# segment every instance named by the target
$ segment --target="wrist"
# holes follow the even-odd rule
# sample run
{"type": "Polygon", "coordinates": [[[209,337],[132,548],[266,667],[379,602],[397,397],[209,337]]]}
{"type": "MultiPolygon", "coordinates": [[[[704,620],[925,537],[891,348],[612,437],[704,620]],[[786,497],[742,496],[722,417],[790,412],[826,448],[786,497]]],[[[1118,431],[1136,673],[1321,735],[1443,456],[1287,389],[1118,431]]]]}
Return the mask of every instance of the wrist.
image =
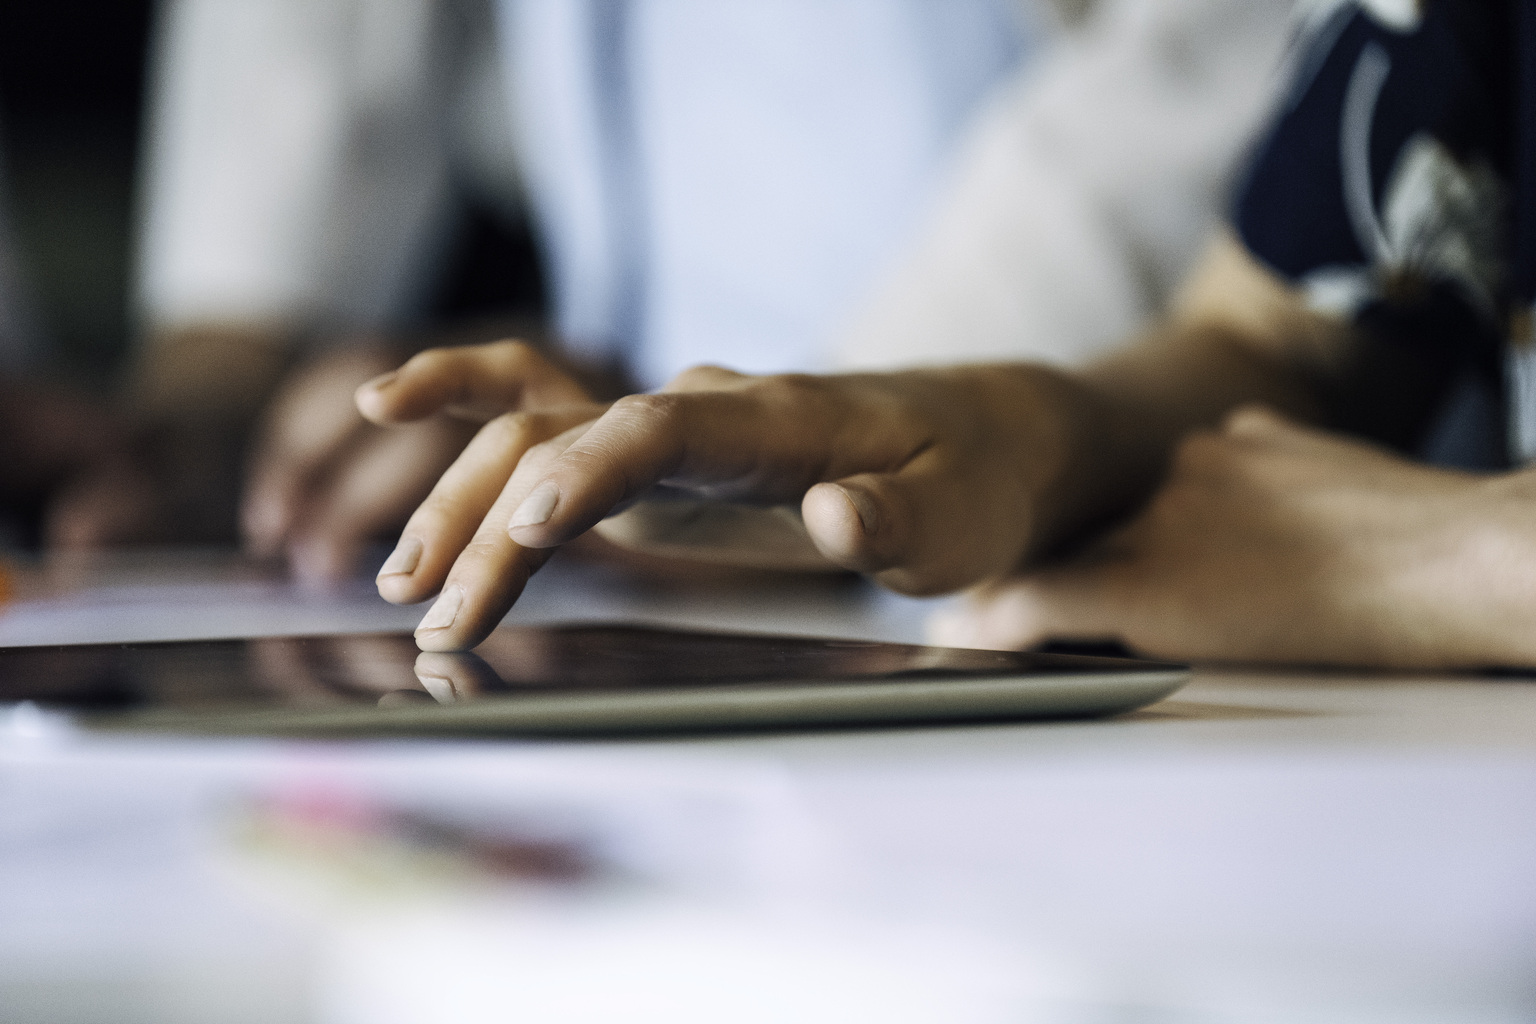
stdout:
{"type": "Polygon", "coordinates": [[[1063,548],[1106,519],[1102,509],[1113,499],[1105,493],[1101,463],[1106,451],[1108,409],[1074,375],[1048,366],[1029,364],[996,364],[952,368],[938,373],[956,385],[952,394],[944,396],[952,414],[973,417],[972,425],[959,436],[971,436],[970,444],[978,451],[989,451],[996,461],[989,471],[1001,484],[998,499],[1012,509],[1015,554],[1011,563],[997,566],[998,573],[1010,572],[1063,548]]]}
{"type": "Polygon", "coordinates": [[[1451,522],[1441,545],[1453,553],[1441,568],[1432,556],[1419,588],[1425,600],[1452,611],[1452,622],[1465,654],[1458,660],[1466,665],[1536,666],[1536,471],[1528,470],[1470,479],[1459,496],[1457,518],[1451,522]]]}
{"type": "Polygon", "coordinates": [[[1150,486],[1156,474],[1137,471],[1135,454],[1123,444],[1115,406],[1074,374],[1042,365],[1021,365],[1001,378],[1008,393],[1002,402],[1006,434],[1017,439],[1011,453],[1027,515],[1028,536],[1021,548],[1021,563],[1035,562],[1073,546],[1123,514],[1150,486]]]}

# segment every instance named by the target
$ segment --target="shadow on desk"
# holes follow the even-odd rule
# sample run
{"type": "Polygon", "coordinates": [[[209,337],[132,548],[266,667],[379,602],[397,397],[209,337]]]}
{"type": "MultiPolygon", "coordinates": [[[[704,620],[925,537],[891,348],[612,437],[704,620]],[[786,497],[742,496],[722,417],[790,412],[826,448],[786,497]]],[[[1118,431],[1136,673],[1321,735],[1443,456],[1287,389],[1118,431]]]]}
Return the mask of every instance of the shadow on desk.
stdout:
{"type": "Polygon", "coordinates": [[[1120,721],[1151,721],[1166,720],[1189,721],[1227,721],[1269,719],[1296,719],[1320,717],[1318,713],[1286,708],[1272,708],[1255,706],[1172,700],[1165,700],[1151,707],[1118,716],[1120,721]]]}

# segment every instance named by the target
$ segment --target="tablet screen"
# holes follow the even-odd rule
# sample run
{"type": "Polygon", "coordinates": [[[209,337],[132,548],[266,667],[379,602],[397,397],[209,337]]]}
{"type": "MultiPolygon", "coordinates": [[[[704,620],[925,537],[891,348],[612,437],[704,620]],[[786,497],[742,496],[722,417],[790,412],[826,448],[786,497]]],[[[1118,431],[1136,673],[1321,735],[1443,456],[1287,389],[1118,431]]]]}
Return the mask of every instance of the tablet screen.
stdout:
{"type": "Polygon", "coordinates": [[[358,729],[552,731],[906,720],[1114,713],[1152,700],[1183,682],[1183,668],[1130,659],[942,648],[875,642],[677,631],[618,625],[502,627],[472,653],[419,653],[410,634],[372,634],[0,649],[0,704],[26,701],[75,713],[90,723],[186,728],[354,731],[358,729]]]}
{"type": "Polygon", "coordinates": [[[784,684],[956,676],[1098,673],[1164,665],[1120,659],[943,648],[875,642],[676,631],[627,626],[501,627],[475,651],[461,654],[421,654],[409,634],[376,634],[0,649],[0,702],[32,701],[53,707],[111,710],[155,705],[188,709],[277,704],[311,707],[417,700],[460,701],[535,692],[636,691],[768,682],[784,684]]]}

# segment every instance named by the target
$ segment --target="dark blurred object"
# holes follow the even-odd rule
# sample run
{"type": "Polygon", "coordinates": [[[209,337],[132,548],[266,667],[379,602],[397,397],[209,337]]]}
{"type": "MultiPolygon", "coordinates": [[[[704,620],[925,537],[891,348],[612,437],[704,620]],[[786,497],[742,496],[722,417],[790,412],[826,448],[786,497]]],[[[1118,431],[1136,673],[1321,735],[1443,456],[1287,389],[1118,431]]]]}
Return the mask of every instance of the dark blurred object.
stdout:
{"type": "MultiPolygon", "coordinates": [[[[147,74],[146,57],[156,5],[149,0],[66,0],[54,3],[0,3],[0,148],[7,170],[11,216],[22,268],[36,300],[39,323],[53,365],[64,374],[91,384],[106,385],[122,365],[130,337],[130,294],[135,185],[147,74]]],[[[426,311],[428,324],[510,312],[538,318],[546,307],[538,253],[525,224],[511,224],[467,203],[435,294],[426,311]]]]}
{"type": "Polygon", "coordinates": [[[37,546],[49,498],[70,487],[81,470],[88,465],[107,462],[116,457],[126,434],[124,423],[87,394],[65,390],[34,381],[15,381],[0,377],[0,549],[37,546]]]}
{"type": "MultiPolygon", "coordinates": [[[[152,0],[67,0],[58,4],[0,4],[0,157],[5,163],[4,197],[23,283],[31,293],[40,345],[38,370],[80,388],[79,401],[104,406],[127,366],[134,332],[133,261],[136,227],[135,197],[156,5],[152,0]]],[[[147,540],[235,540],[234,517],[246,429],[273,381],[247,375],[241,383],[253,407],[214,423],[196,411],[143,427],[89,473],[71,461],[47,460],[49,479],[0,480],[0,546],[33,546],[42,539],[90,546],[147,540]],[[65,511],[109,507],[129,524],[111,530],[77,514],[54,515],[63,500],[65,511]],[[128,527],[142,519],[156,523],[152,535],[128,527]]],[[[434,288],[414,325],[423,338],[448,325],[514,316],[525,322],[542,320],[546,304],[540,260],[527,226],[465,200],[434,288]]],[[[17,473],[27,452],[11,451],[0,473],[17,473]]]]}
{"type": "Polygon", "coordinates": [[[485,205],[469,199],[459,209],[455,237],[425,314],[430,326],[455,325],[490,318],[513,316],[532,323],[544,321],[548,308],[546,285],[540,256],[526,218],[513,222],[485,205]]]}
{"type": "Polygon", "coordinates": [[[52,3],[9,3],[0,5],[0,131],[7,171],[11,219],[23,272],[31,288],[51,363],[61,371],[90,383],[105,384],[119,363],[126,346],[133,187],[144,86],[144,59],[153,6],[150,0],[63,0],[52,3]]]}

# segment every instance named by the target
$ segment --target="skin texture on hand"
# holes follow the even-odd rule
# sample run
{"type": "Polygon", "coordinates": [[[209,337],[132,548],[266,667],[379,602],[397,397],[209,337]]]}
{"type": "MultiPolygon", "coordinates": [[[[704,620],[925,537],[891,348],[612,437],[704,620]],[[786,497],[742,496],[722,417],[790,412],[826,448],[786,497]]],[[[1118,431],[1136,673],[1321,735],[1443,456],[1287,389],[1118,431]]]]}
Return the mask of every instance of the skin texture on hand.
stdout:
{"type": "MultiPolygon", "coordinates": [[[[660,394],[629,396],[609,406],[577,405],[504,415],[486,425],[408,524],[380,582],[381,594],[400,603],[442,594],[416,632],[426,651],[472,647],[494,628],[548,553],[659,483],[707,496],[770,503],[799,500],[806,529],[821,554],[839,566],[873,574],[884,585],[909,593],[932,593],[963,586],[1015,566],[1047,532],[1032,512],[1038,496],[1053,489],[1065,448],[1050,432],[1073,395],[1063,377],[1034,367],[988,367],[924,373],[817,378],[800,376],[750,377],[715,368],[689,370],[660,394]]],[[[390,417],[381,403],[420,412],[470,386],[491,393],[518,379],[517,372],[496,369],[475,349],[429,353],[433,364],[407,365],[382,388],[359,392],[360,406],[382,420],[390,417]]]]}
{"type": "Polygon", "coordinates": [[[394,362],[381,347],[353,347],[332,352],[293,373],[269,408],[255,443],[242,510],[242,526],[249,546],[258,554],[285,553],[297,577],[322,586],[350,575],[366,542],[397,530],[474,437],[481,424],[508,410],[532,410],[587,402],[586,392],[575,380],[525,343],[507,341],[461,349],[429,350],[391,373],[394,362]],[[450,379],[432,371],[444,352],[474,351],[473,379],[450,379]],[[407,386],[393,389],[388,383],[398,376],[407,386]]]}
{"type": "Polygon", "coordinates": [[[406,523],[397,546],[378,574],[380,595],[395,603],[415,603],[443,591],[434,609],[458,608],[467,587],[472,593],[471,608],[501,607],[484,631],[492,629],[547,553],[522,550],[507,537],[501,490],[520,458],[530,447],[601,415],[605,407],[592,401],[576,380],[526,344],[503,342],[487,345],[429,350],[356,389],[356,406],[372,423],[396,427],[443,415],[482,425],[406,523]],[[461,553],[465,567],[445,586],[445,580],[461,553]]]}
{"type": "Polygon", "coordinates": [[[448,417],[432,418],[388,431],[368,422],[355,409],[351,398],[359,385],[392,367],[396,360],[380,347],[352,346],[322,355],[290,373],[260,419],[252,443],[240,510],[241,530],[248,550],[259,557],[284,556],[299,581],[321,588],[351,575],[366,543],[397,529],[472,435],[473,427],[448,417]]]}
{"type": "Polygon", "coordinates": [[[1193,434],[1179,447],[1167,480],[1138,516],[1070,562],[983,587],[931,625],[936,642],[1002,649],[1031,646],[1047,639],[1118,640],[1147,655],[1172,659],[1438,669],[1536,664],[1536,589],[1528,569],[1536,563],[1536,528],[1528,517],[1536,482],[1530,473],[1480,476],[1416,465],[1368,444],[1296,425],[1264,409],[1245,409],[1230,416],[1221,431],[1193,434]]]}
{"type": "MultiPolygon", "coordinates": [[[[413,518],[380,580],[381,593],[394,602],[421,601],[442,590],[416,634],[424,650],[455,650],[473,646],[495,626],[548,553],[661,483],[702,497],[770,504],[798,503],[806,530],[819,553],[836,566],[870,574],[883,585],[911,594],[939,593],[1001,576],[1120,515],[1154,486],[1177,439],[1243,401],[1261,400],[1306,415],[1316,341],[1332,337],[1287,289],[1229,238],[1221,238],[1190,284],[1172,323],[1080,377],[1029,365],[972,366],[878,375],[748,377],[708,366],[687,372],[658,394],[626,396],[596,416],[571,408],[505,415],[483,430],[413,518]]],[[[363,412],[381,423],[471,399],[487,401],[490,409],[514,409],[527,369],[461,348],[432,356],[358,396],[363,412]]]]}
{"type": "MultiPolygon", "coordinates": [[[[1369,445],[1299,426],[1272,412],[1231,409],[1259,401],[1299,420],[1316,419],[1350,354],[1348,328],[1308,310],[1301,298],[1227,238],[1218,239],[1166,324],[1101,364],[1074,375],[1026,365],[975,366],[879,375],[749,377],[710,367],[689,371],[660,393],[628,396],[608,406],[568,405],[504,414],[484,427],[409,523],[379,585],[391,601],[418,601],[442,591],[416,633],[426,651],[464,650],[488,635],[550,552],[661,483],[703,497],[776,504],[798,501],[807,533],[824,558],[908,594],[934,593],[983,584],[941,640],[1010,648],[1049,639],[1120,639],[1149,654],[1182,659],[1433,668],[1536,664],[1527,567],[1536,563],[1536,530],[1528,522],[1536,476],[1479,477],[1415,465],[1369,445]],[[1142,505],[1132,521],[1065,563],[1029,570],[1142,505]]],[[[514,408],[538,371],[480,349],[438,352],[359,392],[360,408],[381,422],[464,403],[485,410],[514,408]]]]}

